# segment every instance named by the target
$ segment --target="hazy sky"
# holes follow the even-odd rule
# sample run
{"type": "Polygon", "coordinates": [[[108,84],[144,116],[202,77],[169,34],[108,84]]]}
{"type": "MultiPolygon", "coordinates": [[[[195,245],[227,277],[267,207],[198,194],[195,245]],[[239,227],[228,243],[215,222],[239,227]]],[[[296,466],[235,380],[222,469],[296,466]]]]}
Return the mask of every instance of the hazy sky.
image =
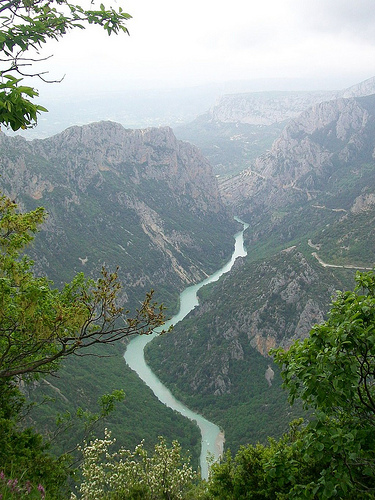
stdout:
{"type": "Polygon", "coordinates": [[[220,0],[190,0],[186,2],[175,0],[119,0],[112,6],[120,6],[134,17],[127,23],[131,35],[108,36],[96,27],[72,33],[57,43],[51,43],[46,50],[55,56],[45,64],[54,79],[66,74],[61,90],[105,90],[114,89],[194,86],[217,81],[293,78],[311,81],[311,88],[342,88],[369,78],[375,75],[375,0],[234,0],[227,2],[220,0]]]}

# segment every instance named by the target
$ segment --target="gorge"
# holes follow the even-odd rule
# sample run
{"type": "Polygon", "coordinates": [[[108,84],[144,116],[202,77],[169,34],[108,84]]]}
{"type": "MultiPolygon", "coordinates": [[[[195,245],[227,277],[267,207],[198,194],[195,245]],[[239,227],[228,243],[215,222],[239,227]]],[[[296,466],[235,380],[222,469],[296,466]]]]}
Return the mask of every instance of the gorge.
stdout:
{"type": "MultiPolygon", "coordinates": [[[[58,286],[81,270],[94,278],[103,263],[112,268],[118,266],[123,287],[121,299],[128,309],[136,308],[145,292],[154,287],[156,300],[168,306],[167,316],[175,315],[181,290],[206,278],[227,261],[232,251],[232,236],[236,228],[233,213],[250,225],[244,235],[249,254],[236,260],[229,274],[199,290],[199,305],[174,327],[173,334],[156,337],[145,349],[146,362],[179,401],[225,430],[225,447],[233,451],[250,442],[265,442],[269,435],[277,437],[286,430],[291,417],[300,415],[300,408],[290,408],[281,387],[280,373],[268,355],[270,347],[288,347],[297,339],[303,339],[314,324],[324,320],[334,291],[353,287],[354,270],[347,267],[373,267],[375,204],[374,136],[375,96],[352,97],[332,96],[328,102],[318,102],[289,121],[268,125],[252,125],[246,105],[242,116],[239,109],[242,97],[224,99],[222,112],[210,114],[212,120],[239,119],[237,123],[199,121],[189,127],[198,138],[203,128],[218,140],[212,143],[222,170],[226,158],[232,158],[233,144],[237,145],[235,162],[242,172],[237,173],[230,164],[231,175],[214,174],[210,164],[196,146],[177,139],[170,127],[126,131],[119,123],[103,122],[69,129],[49,139],[30,141],[0,133],[1,188],[26,211],[43,204],[50,216],[29,251],[39,274],[47,274],[58,286]],[[256,140],[261,154],[251,160],[249,136],[256,140]],[[271,386],[264,377],[267,369],[275,371],[271,386]],[[322,267],[313,253],[322,261],[341,267],[322,267]],[[230,111],[231,101],[238,107],[230,111]],[[264,132],[264,143],[258,141],[264,132]]],[[[161,434],[179,439],[199,463],[199,436],[196,427],[163,406],[127,366],[122,359],[123,344],[95,363],[87,359],[66,363],[58,380],[42,380],[30,390],[30,398],[54,397],[54,406],[62,413],[78,406],[78,400],[88,409],[94,408],[98,394],[120,387],[125,388],[126,402],[106,422],[129,448],[145,438],[151,443],[161,434]]],[[[52,425],[52,409],[48,409],[34,418],[46,430],[52,425]]],[[[263,110],[272,118],[271,95],[263,110]]],[[[243,98],[255,106],[252,96],[243,98]]]]}
{"type": "MultiPolygon", "coordinates": [[[[217,426],[198,414],[190,410],[184,405],[178,401],[153,373],[148,366],[145,361],[143,352],[146,345],[150,342],[159,334],[156,330],[153,335],[138,337],[133,339],[128,346],[124,356],[125,361],[152,390],[158,399],[164,404],[170,407],[180,413],[184,416],[196,422],[201,431],[202,441],[200,459],[201,475],[203,479],[208,479],[209,456],[213,457],[217,462],[223,454],[224,446],[224,432],[217,426]]],[[[238,222],[243,224],[243,230],[234,235],[235,243],[234,250],[230,261],[220,269],[198,284],[190,286],[180,294],[180,308],[178,313],[165,323],[163,328],[167,329],[181,321],[198,305],[197,293],[200,288],[216,281],[224,274],[230,271],[237,257],[244,257],[248,254],[244,246],[243,232],[248,228],[248,224],[244,223],[240,219],[236,218],[238,222]]]]}

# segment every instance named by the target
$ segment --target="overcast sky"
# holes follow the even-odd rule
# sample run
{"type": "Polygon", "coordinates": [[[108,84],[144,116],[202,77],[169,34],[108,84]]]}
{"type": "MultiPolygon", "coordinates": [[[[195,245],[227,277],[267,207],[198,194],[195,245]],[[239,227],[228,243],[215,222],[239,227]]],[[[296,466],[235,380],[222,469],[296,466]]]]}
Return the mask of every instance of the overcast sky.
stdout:
{"type": "Polygon", "coordinates": [[[222,81],[290,78],[311,81],[311,88],[343,88],[371,77],[375,75],[375,0],[234,0],[227,2],[220,0],[190,0],[186,2],[175,0],[119,0],[112,6],[119,6],[134,17],[127,23],[131,35],[108,36],[97,27],[71,33],[57,43],[51,43],[46,50],[55,56],[46,63],[52,79],[66,74],[61,90],[114,90],[132,88],[178,87],[193,86],[222,81]]]}

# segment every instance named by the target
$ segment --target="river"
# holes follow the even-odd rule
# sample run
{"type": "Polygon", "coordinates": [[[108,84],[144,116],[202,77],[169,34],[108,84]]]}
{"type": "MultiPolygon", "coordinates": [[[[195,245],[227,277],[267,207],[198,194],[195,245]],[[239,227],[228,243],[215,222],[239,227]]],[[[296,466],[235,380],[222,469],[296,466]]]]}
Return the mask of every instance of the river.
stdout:
{"type": "MultiPolygon", "coordinates": [[[[208,455],[212,455],[216,461],[223,454],[224,440],[224,434],[219,427],[188,408],[176,399],[154,374],[146,363],[144,357],[144,348],[154,337],[158,335],[157,329],[153,334],[145,336],[139,336],[132,339],[127,348],[124,357],[126,362],[151,389],[155,395],[162,403],[178,412],[184,416],[196,422],[200,429],[202,437],[202,441],[200,461],[201,467],[201,475],[204,480],[208,477],[208,466],[207,459],[208,455]]],[[[231,258],[223,267],[201,282],[185,289],[180,295],[180,311],[162,327],[166,329],[182,320],[186,315],[198,305],[197,291],[203,286],[216,281],[225,273],[231,269],[237,257],[242,257],[248,255],[244,245],[243,233],[247,229],[248,225],[236,217],[237,221],[243,224],[243,230],[235,234],[235,247],[231,258]]]]}

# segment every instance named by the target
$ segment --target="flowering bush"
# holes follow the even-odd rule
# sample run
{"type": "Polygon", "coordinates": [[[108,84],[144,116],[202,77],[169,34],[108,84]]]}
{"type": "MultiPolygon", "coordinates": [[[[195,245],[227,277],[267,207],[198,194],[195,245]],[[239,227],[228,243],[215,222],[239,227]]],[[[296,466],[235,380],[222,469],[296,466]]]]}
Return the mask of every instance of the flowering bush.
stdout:
{"type": "Polygon", "coordinates": [[[4,471],[0,471],[0,500],[15,499],[22,499],[26,497],[31,500],[32,499],[39,499],[44,500],[46,493],[44,488],[40,483],[37,487],[28,480],[24,482],[16,478],[8,478],[4,473],[4,471]]]}
{"type": "MultiPolygon", "coordinates": [[[[172,442],[172,447],[168,448],[164,438],[160,437],[154,449],[154,453],[150,457],[142,442],[132,451],[121,448],[115,453],[109,453],[109,447],[114,444],[115,439],[111,439],[111,433],[106,428],[104,439],[98,439],[85,444],[81,449],[83,456],[82,470],[83,480],[78,491],[84,500],[94,500],[100,498],[141,498],[146,500],[173,499],[182,499],[185,491],[191,486],[193,481],[197,476],[188,462],[184,462],[181,456],[181,447],[177,441],[172,442]]],[[[73,493],[71,499],[77,498],[73,493]]]]}

